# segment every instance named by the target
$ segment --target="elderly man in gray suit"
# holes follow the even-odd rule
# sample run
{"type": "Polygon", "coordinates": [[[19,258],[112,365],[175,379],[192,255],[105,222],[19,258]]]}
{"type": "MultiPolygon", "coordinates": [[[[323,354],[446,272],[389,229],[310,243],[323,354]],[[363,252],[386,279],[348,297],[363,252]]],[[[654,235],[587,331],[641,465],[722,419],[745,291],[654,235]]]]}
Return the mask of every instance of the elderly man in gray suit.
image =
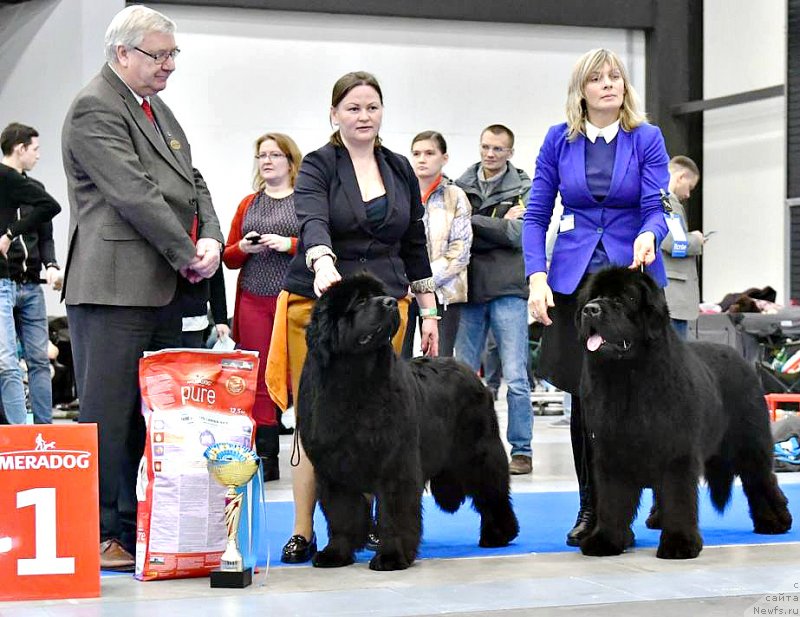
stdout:
{"type": "Polygon", "coordinates": [[[187,138],[168,106],[157,96],[176,67],[175,23],[162,14],[142,6],[130,6],[115,15],[104,37],[107,65],[76,97],[68,112],[63,131],[62,155],[67,178],[70,207],[69,245],[64,284],[82,422],[96,422],[99,428],[101,568],[132,571],[136,521],[135,470],[143,449],[144,428],[139,408],[138,362],[145,351],[180,345],[182,302],[189,296],[207,294],[207,280],[218,269],[223,238],[206,184],[193,165],[187,138]]]}
{"type": "Polygon", "coordinates": [[[681,338],[686,339],[688,334],[688,322],[697,319],[700,299],[697,259],[702,253],[704,244],[707,239],[701,231],[688,232],[684,205],[699,182],[700,176],[699,168],[693,160],[685,156],[674,156],[669,163],[670,180],[669,185],[669,201],[674,214],[678,215],[681,228],[687,244],[679,249],[672,232],[662,241],[661,248],[668,279],[668,283],[665,292],[673,326],[681,338]]]}

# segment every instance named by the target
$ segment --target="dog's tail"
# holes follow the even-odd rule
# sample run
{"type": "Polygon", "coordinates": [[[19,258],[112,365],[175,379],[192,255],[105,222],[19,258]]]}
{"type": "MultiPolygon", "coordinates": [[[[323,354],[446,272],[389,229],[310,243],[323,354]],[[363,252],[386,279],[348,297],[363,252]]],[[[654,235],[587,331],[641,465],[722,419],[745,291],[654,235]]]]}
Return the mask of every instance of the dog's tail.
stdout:
{"type": "Polygon", "coordinates": [[[456,512],[464,502],[466,498],[464,487],[457,476],[448,470],[446,470],[435,476],[430,479],[430,487],[431,493],[437,505],[444,511],[450,513],[456,512]]]}
{"type": "Polygon", "coordinates": [[[709,489],[711,501],[714,507],[719,513],[723,513],[730,500],[734,476],[734,470],[731,462],[720,457],[716,456],[708,460],[705,465],[705,476],[709,489]]]}

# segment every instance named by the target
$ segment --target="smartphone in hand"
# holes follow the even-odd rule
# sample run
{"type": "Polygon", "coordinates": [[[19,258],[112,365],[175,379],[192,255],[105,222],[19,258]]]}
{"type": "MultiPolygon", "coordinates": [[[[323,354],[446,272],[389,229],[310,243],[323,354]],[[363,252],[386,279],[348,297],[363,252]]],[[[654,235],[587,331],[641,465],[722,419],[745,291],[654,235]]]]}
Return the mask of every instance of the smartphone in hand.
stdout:
{"type": "Polygon", "coordinates": [[[246,239],[252,244],[258,244],[261,238],[261,234],[255,234],[251,236],[250,235],[246,236],[246,239]]]}

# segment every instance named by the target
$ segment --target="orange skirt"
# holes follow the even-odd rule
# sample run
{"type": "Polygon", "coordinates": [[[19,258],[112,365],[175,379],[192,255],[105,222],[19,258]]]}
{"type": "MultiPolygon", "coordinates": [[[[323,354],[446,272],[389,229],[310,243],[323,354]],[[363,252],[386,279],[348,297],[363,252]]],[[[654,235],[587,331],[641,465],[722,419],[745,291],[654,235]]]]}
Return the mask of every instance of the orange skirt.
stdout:
{"type": "MultiPolygon", "coordinates": [[[[307,353],[306,338],[306,329],[316,300],[288,292],[283,291],[279,294],[265,377],[271,399],[284,411],[289,405],[287,370],[291,380],[291,391],[296,401],[300,377],[307,353]]],[[[406,297],[397,301],[400,314],[400,327],[391,342],[396,353],[400,355],[407,324],[410,298],[406,297]]]]}

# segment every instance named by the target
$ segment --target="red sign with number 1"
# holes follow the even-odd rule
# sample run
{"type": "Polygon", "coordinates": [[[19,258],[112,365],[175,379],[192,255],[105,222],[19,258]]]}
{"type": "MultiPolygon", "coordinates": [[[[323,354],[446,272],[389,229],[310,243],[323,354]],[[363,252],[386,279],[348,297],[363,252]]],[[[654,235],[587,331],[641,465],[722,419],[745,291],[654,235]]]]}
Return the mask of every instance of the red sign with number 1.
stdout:
{"type": "Polygon", "coordinates": [[[59,425],[0,426],[0,582],[0,600],[18,600],[96,597],[100,595],[97,430],[94,424],[59,425]]]}

